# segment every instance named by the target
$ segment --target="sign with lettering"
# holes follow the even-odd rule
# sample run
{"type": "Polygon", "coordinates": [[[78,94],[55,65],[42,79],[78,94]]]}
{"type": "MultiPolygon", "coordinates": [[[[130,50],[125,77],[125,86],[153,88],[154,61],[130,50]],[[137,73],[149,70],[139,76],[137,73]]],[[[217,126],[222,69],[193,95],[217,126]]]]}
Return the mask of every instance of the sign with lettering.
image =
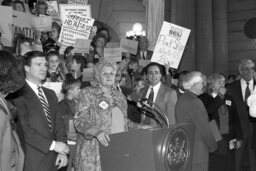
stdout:
{"type": "Polygon", "coordinates": [[[75,53],[89,53],[91,42],[91,40],[87,39],[81,39],[79,38],[75,40],[75,44],[74,49],[75,47],[75,53]]]}
{"type": "Polygon", "coordinates": [[[67,15],[74,14],[79,14],[85,17],[89,17],[90,19],[91,15],[91,7],[90,5],[86,5],[72,4],[59,4],[60,12],[60,18],[63,23],[64,21],[67,16],[67,15]]]}
{"type": "Polygon", "coordinates": [[[59,41],[61,44],[62,48],[64,48],[68,46],[75,46],[75,43],[76,39],[88,39],[94,22],[94,19],[87,17],[85,17],[79,14],[69,14],[65,19],[63,23],[59,39],[59,41]]]}
{"type": "Polygon", "coordinates": [[[104,58],[105,58],[113,62],[118,62],[122,61],[122,55],[121,48],[119,47],[115,48],[104,48],[104,58]]]}
{"type": "Polygon", "coordinates": [[[6,46],[11,47],[12,45],[12,40],[13,36],[11,26],[12,28],[12,15],[13,11],[12,7],[2,6],[0,6],[0,15],[5,17],[0,17],[0,31],[2,35],[2,37],[0,41],[6,46]]]}
{"type": "Polygon", "coordinates": [[[191,30],[171,23],[167,22],[164,21],[159,35],[156,44],[153,55],[151,59],[152,62],[156,62],[164,65],[165,64],[169,63],[171,67],[177,69],[183,53],[185,48],[185,46],[189,36],[191,30]]]}
{"type": "Polygon", "coordinates": [[[128,52],[134,55],[138,54],[137,53],[138,45],[138,41],[128,39],[122,38],[121,41],[120,45],[122,49],[122,52],[128,52]]]}
{"type": "Polygon", "coordinates": [[[51,31],[52,27],[52,18],[53,17],[44,15],[40,15],[38,16],[32,16],[31,19],[31,24],[33,29],[37,31],[45,31],[43,32],[51,31]]]}
{"type": "Polygon", "coordinates": [[[59,16],[59,11],[57,1],[46,1],[47,5],[48,3],[47,13],[48,15],[53,16],[59,16]]]}
{"type": "Polygon", "coordinates": [[[68,0],[68,4],[80,4],[87,5],[88,4],[88,0],[68,0]]]}

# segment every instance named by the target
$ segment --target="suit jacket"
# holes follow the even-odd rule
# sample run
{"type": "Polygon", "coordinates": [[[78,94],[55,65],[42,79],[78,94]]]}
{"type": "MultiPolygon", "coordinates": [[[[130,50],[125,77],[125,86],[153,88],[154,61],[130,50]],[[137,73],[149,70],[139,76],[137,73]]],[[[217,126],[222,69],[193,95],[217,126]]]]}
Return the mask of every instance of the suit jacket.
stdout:
{"type": "MultiPolygon", "coordinates": [[[[162,111],[166,114],[169,120],[170,124],[174,124],[176,123],[175,114],[175,107],[177,100],[177,96],[176,91],[168,87],[161,83],[160,88],[157,94],[156,93],[156,98],[155,103],[160,109],[162,111]]],[[[145,98],[148,90],[149,86],[147,86],[141,90],[141,98],[145,98]]],[[[158,127],[158,124],[154,120],[150,118],[151,124],[152,126],[157,127],[158,127]]]]}
{"type": "Polygon", "coordinates": [[[56,109],[58,101],[55,93],[51,90],[43,87],[43,90],[48,102],[51,116],[52,128],[52,132],[50,129],[41,103],[38,97],[27,83],[26,83],[22,89],[17,92],[17,98],[14,99],[13,102],[17,109],[18,115],[18,123],[19,121],[24,135],[25,153],[26,156],[25,161],[25,171],[53,171],[57,170],[55,164],[57,153],[49,150],[53,140],[66,142],[65,132],[64,125],[62,118],[56,116],[56,109]]]}
{"type": "Polygon", "coordinates": [[[229,133],[224,135],[223,138],[228,142],[233,139],[242,140],[243,138],[242,131],[239,118],[238,119],[237,108],[232,97],[226,93],[222,99],[218,94],[215,98],[214,98],[207,93],[204,93],[200,98],[204,104],[207,110],[208,114],[210,120],[215,120],[219,127],[220,123],[219,111],[220,106],[225,105],[228,111],[229,117],[229,133]]]}
{"type": "Polygon", "coordinates": [[[177,123],[192,123],[195,127],[195,137],[194,142],[192,168],[194,164],[198,164],[207,163],[209,159],[209,152],[212,152],[216,150],[217,146],[217,144],[214,138],[210,128],[207,112],[201,100],[193,93],[189,91],[185,91],[185,93],[180,96],[177,102],[175,112],[177,123]]]}
{"type": "Polygon", "coordinates": [[[24,161],[24,154],[21,147],[20,142],[17,135],[15,131],[11,126],[10,121],[12,118],[11,114],[4,99],[1,96],[0,98],[4,101],[0,102],[0,171],[23,171],[24,161]]]}
{"type": "MultiPolygon", "coordinates": [[[[250,141],[252,139],[253,123],[255,123],[255,120],[249,116],[249,109],[246,103],[247,102],[244,102],[242,94],[241,84],[240,80],[239,80],[227,85],[227,87],[228,93],[231,95],[237,108],[237,112],[239,117],[244,139],[248,139],[249,137],[250,141]]],[[[254,141],[251,143],[255,145],[256,141],[254,141]]],[[[254,85],[256,84],[254,81],[254,85]]]]}

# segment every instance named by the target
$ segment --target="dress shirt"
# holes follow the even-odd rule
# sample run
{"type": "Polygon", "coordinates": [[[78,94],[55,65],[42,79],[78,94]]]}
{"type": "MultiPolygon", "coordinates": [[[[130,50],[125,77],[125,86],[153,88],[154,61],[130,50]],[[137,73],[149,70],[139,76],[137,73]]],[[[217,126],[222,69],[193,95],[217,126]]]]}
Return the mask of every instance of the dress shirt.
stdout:
{"type": "Polygon", "coordinates": [[[154,94],[153,103],[155,103],[156,98],[161,85],[161,82],[160,82],[154,86],[152,86],[150,85],[147,92],[146,97],[147,98],[148,98],[151,91],[151,88],[153,88],[154,94]]]}
{"type": "MultiPolygon", "coordinates": [[[[245,100],[245,91],[247,86],[247,82],[243,79],[241,79],[240,82],[241,82],[241,86],[242,92],[243,100],[245,100]]],[[[249,81],[249,87],[251,93],[253,90],[254,85],[253,84],[253,79],[249,81]]]]}

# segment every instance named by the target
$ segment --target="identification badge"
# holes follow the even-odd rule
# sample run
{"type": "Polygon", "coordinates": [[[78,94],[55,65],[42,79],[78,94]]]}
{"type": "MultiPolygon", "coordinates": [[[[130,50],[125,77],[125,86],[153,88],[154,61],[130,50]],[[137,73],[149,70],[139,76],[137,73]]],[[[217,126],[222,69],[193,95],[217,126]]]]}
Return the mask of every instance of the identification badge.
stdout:
{"type": "Polygon", "coordinates": [[[226,105],[231,106],[231,101],[229,100],[227,100],[225,101],[226,105]]]}
{"type": "Polygon", "coordinates": [[[103,100],[100,104],[99,102],[99,106],[103,109],[104,109],[104,110],[108,108],[109,105],[104,101],[103,100]]]}

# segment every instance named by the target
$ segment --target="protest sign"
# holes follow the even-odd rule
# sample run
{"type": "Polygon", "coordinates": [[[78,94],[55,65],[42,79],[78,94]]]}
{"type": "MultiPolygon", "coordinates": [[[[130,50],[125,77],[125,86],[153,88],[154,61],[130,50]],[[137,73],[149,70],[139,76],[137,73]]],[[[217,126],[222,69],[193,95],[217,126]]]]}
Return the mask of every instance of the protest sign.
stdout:
{"type": "Polygon", "coordinates": [[[139,66],[145,67],[146,66],[150,63],[150,60],[146,60],[140,59],[139,62],[139,66]]]}
{"type": "Polygon", "coordinates": [[[47,14],[51,16],[59,16],[59,11],[57,1],[46,1],[46,2],[48,6],[47,10],[47,14]]]}
{"type": "Polygon", "coordinates": [[[83,70],[83,74],[82,81],[85,82],[89,82],[94,80],[94,72],[93,68],[86,68],[83,70]]]}
{"type": "Polygon", "coordinates": [[[113,62],[118,62],[122,61],[122,55],[121,48],[119,47],[115,48],[104,48],[104,58],[109,60],[113,62]]]}
{"type": "Polygon", "coordinates": [[[35,35],[35,31],[32,29],[31,22],[31,18],[34,17],[30,14],[13,10],[13,37],[14,39],[17,35],[18,34],[22,34],[27,37],[30,38],[35,39],[36,33],[35,35]]]}
{"type": "Polygon", "coordinates": [[[169,62],[170,66],[171,67],[177,69],[183,53],[187,41],[191,30],[188,29],[174,24],[170,23],[164,21],[159,35],[156,44],[153,55],[151,59],[152,62],[156,62],[161,64],[165,64],[169,62]]]}
{"type": "Polygon", "coordinates": [[[51,31],[52,27],[52,18],[53,17],[44,15],[40,15],[38,16],[32,16],[31,19],[31,25],[33,30],[44,32],[51,31]]]}
{"type": "Polygon", "coordinates": [[[75,46],[75,42],[77,38],[82,39],[88,39],[90,34],[90,32],[94,22],[94,19],[87,17],[85,17],[79,14],[69,14],[65,19],[63,23],[59,39],[60,44],[61,42],[62,49],[63,49],[68,46],[75,46]]]}
{"type": "Polygon", "coordinates": [[[68,0],[68,4],[78,4],[87,5],[88,4],[88,0],[68,0]]]}
{"type": "Polygon", "coordinates": [[[75,42],[75,47],[74,45],[75,51],[75,53],[89,53],[90,46],[91,42],[91,40],[87,39],[76,39],[75,42]]]}
{"type": "Polygon", "coordinates": [[[128,39],[122,38],[120,44],[120,46],[122,50],[122,52],[128,52],[135,55],[137,54],[138,45],[138,41],[128,39]]]}
{"type": "Polygon", "coordinates": [[[58,101],[60,101],[62,97],[62,91],[61,93],[62,88],[62,84],[64,83],[60,82],[44,82],[46,83],[42,84],[42,86],[50,89],[54,91],[55,92],[57,97],[58,97],[58,101]]]}
{"type": "Polygon", "coordinates": [[[67,15],[74,14],[79,14],[86,17],[91,17],[91,7],[90,5],[86,5],[72,4],[59,4],[60,12],[60,18],[63,23],[64,21],[67,16],[67,15]]]}
{"type": "Polygon", "coordinates": [[[12,25],[12,17],[13,11],[12,7],[2,6],[0,6],[0,15],[2,16],[6,16],[4,17],[0,17],[0,32],[2,33],[2,37],[1,41],[4,45],[5,46],[11,47],[12,45],[12,40],[13,36],[11,27],[12,25]]]}

